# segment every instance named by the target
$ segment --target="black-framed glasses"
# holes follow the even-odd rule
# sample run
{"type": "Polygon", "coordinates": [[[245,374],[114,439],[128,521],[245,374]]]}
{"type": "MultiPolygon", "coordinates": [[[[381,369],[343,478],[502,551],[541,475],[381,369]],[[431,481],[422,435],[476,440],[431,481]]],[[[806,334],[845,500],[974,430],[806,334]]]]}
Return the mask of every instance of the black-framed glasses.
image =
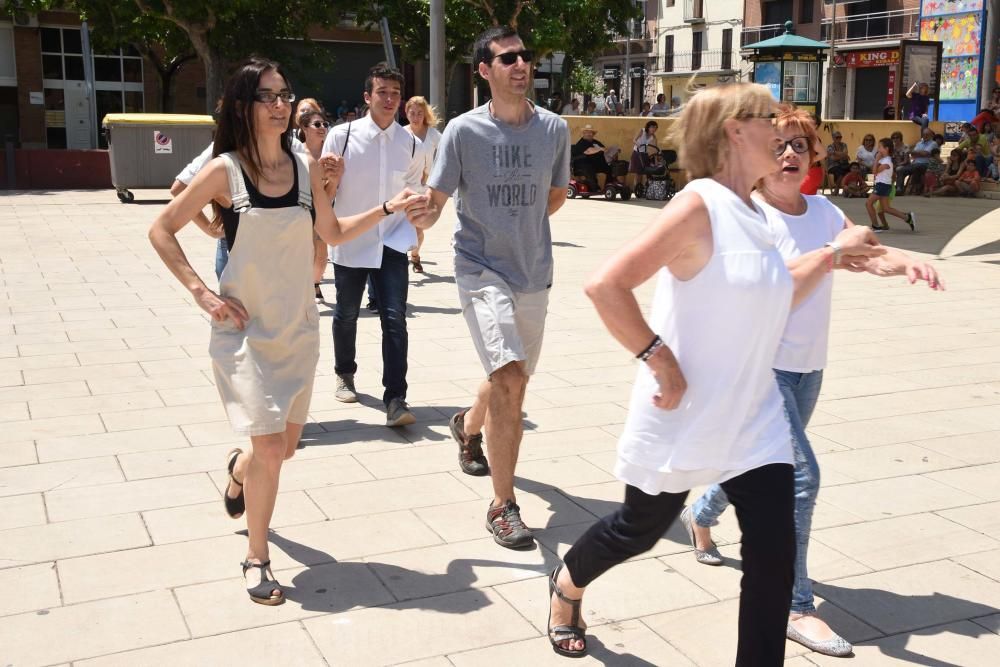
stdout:
{"type": "Polygon", "coordinates": [[[532,62],[534,57],[534,50],[520,50],[522,51],[511,52],[507,52],[490,56],[486,62],[489,63],[495,59],[499,59],[503,65],[508,66],[514,65],[519,57],[527,64],[532,62]]]}
{"type": "Polygon", "coordinates": [[[288,91],[277,92],[269,91],[259,91],[261,90],[255,92],[254,99],[259,102],[269,104],[273,104],[280,98],[283,102],[288,103],[294,102],[296,99],[295,93],[288,91]]]}
{"type": "Polygon", "coordinates": [[[774,154],[779,157],[785,153],[787,147],[791,147],[794,152],[798,154],[804,154],[808,152],[810,147],[809,140],[803,136],[798,136],[786,141],[780,139],[780,143],[776,143],[774,154]]]}
{"type": "Polygon", "coordinates": [[[307,124],[308,126],[316,129],[327,129],[332,125],[326,121],[321,121],[317,120],[307,124]]]}

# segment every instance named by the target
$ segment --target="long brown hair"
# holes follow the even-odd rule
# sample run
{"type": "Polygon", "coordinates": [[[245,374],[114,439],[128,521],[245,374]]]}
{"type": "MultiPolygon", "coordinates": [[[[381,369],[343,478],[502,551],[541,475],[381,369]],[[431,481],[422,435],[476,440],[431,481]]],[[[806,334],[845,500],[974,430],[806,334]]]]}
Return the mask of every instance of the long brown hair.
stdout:
{"type": "MultiPolygon", "coordinates": [[[[258,182],[262,172],[259,148],[257,142],[253,105],[261,77],[265,71],[273,70],[283,78],[287,87],[291,89],[288,78],[278,63],[264,58],[252,57],[237,67],[225,85],[213,148],[213,157],[235,150],[254,183],[258,182]]],[[[290,131],[286,130],[281,137],[281,149],[291,156],[290,131]]],[[[213,226],[221,225],[221,208],[218,203],[213,201],[213,226]]]]}

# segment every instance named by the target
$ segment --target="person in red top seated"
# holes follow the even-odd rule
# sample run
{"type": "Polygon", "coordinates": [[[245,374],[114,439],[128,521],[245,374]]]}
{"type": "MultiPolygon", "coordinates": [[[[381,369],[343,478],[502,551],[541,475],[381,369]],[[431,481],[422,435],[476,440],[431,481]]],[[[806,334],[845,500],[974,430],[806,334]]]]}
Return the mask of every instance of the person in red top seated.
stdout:
{"type": "Polygon", "coordinates": [[[991,124],[997,122],[997,117],[992,110],[988,108],[984,108],[969,122],[981,133],[983,130],[983,126],[987,123],[991,124]]]}
{"type": "MultiPolygon", "coordinates": [[[[822,142],[817,135],[817,137],[814,148],[816,154],[815,161],[811,164],[806,176],[801,185],[800,190],[801,194],[810,195],[816,195],[823,182],[825,175],[825,170],[823,165],[828,153],[822,142]]],[[[814,114],[812,115],[813,123],[818,131],[822,123],[819,117],[814,114]]]]}

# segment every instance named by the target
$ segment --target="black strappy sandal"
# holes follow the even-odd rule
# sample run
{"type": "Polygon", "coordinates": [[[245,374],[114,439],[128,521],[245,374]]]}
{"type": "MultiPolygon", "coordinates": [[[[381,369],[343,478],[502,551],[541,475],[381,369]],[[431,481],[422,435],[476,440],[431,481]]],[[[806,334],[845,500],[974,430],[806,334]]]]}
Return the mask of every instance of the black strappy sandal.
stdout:
{"type": "Polygon", "coordinates": [[[241,564],[245,579],[248,570],[252,568],[259,568],[261,580],[258,585],[246,589],[252,601],[259,604],[269,606],[280,605],[286,601],[280,585],[275,579],[268,560],[260,563],[252,563],[244,560],[241,564]],[[280,592],[276,595],[272,592],[276,589],[280,592]]]}
{"type": "Polygon", "coordinates": [[[580,658],[585,656],[587,652],[585,629],[579,626],[581,599],[570,599],[563,594],[557,583],[558,575],[564,566],[560,565],[551,572],[549,579],[549,589],[550,609],[547,624],[547,635],[554,651],[559,655],[572,658],[580,658]],[[570,625],[551,626],[551,597],[554,593],[560,600],[571,605],[572,609],[572,619],[570,625]],[[585,643],[581,650],[570,650],[562,648],[559,643],[568,640],[581,640],[585,643]]]}
{"type": "Polygon", "coordinates": [[[241,449],[236,448],[227,453],[227,470],[229,482],[236,484],[240,489],[239,495],[235,498],[229,497],[228,492],[229,491],[228,482],[223,494],[225,511],[230,518],[237,519],[241,517],[245,511],[245,499],[243,489],[243,484],[235,479],[234,474],[235,465],[239,455],[243,453],[241,449]]]}

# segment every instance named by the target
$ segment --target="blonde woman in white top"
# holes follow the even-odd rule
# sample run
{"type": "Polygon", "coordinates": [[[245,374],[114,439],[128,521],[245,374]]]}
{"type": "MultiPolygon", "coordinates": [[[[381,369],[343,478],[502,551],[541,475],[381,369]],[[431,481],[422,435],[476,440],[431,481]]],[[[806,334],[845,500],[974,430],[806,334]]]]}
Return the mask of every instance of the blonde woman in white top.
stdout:
{"type": "MultiPolygon", "coordinates": [[[[425,184],[432,167],[442,135],[436,128],[438,121],[435,110],[422,95],[409,98],[405,106],[406,117],[409,123],[405,128],[421,142],[420,146],[425,158],[421,184],[425,184]]],[[[420,249],[424,240],[424,231],[418,228],[416,232],[417,238],[416,246],[411,251],[411,262],[414,273],[423,273],[423,269],[420,256],[420,249]]]]}
{"type": "Polygon", "coordinates": [[[772,123],[777,107],[767,88],[756,84],[734,84],[704,89],[691,98],[674,127],[674,141],[691,182],[664,208],[642,234],[613,256],[588,284],[586,291],[608,329],[640,362],[614,474],[626,483],[625,502],[617,512],[592,526],[571,549],[549,579],[550,602],[549,639],[556,653],[577,657],[586,651],[585,629],[580,618],[583,589],[610,567],[650,549],[679,515],[690,487],[721,482],[736,510],[743,530],[743,573],[736,665],[778,667],[783,663],[785,635],[792,589],[795,552],[792,450],[790,431],[771,367],[790,308],[809,294],[841,256],[878,256],[884,253],[869,228],[842,231],[833,245],[802,256],[787,269],[762,210],[750,197],[754,184],[776,169],[775,155],[786,150],[772,123]],[[633,291],[657,273],[658,284],[649,321],[645,319],[633,291]]]}

